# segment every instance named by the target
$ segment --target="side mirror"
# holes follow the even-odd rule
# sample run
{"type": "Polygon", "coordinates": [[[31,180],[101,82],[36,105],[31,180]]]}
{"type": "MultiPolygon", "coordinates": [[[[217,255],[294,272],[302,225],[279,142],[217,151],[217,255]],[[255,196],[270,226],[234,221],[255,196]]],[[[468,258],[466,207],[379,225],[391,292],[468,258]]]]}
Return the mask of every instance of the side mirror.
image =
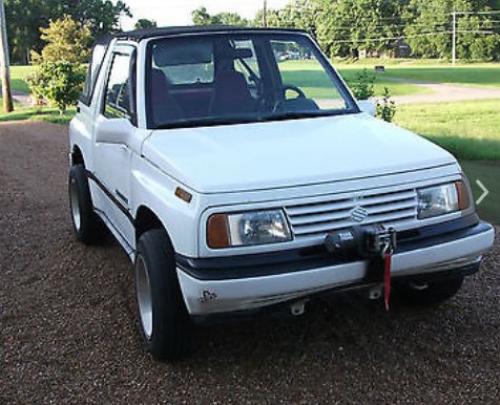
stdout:
{"type": "Polygon", "coordinates": [[[98,143],[121,144],[127,145],[133,130],[133,127],[128,118],[106,118],[101,115],[97,119],[95,130],[95,142],[98,143]]]}
{"type": "Polygon", "coordinates": [[[370,100],[358,100],[358,105],[362,112],[366,113],[374,117],[376,116],[376,104],[374,101],[370,100]]]}

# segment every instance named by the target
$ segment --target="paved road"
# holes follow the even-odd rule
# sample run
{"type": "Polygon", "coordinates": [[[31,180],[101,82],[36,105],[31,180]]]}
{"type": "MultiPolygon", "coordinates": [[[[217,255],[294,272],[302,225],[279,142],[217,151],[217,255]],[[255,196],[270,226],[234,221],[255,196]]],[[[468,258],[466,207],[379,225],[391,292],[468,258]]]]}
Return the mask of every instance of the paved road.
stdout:
{"type": "Polygon", "coordinates": [[[70,229],[66,197],[66,127],[34,122],[0,124],[0,404],[87,403],[220,403],[284,403],[497,403],[500,396],[500,310],[499,246],[488,256],[481,273],[468,280],[459,295],[448,303],[434,310],[415,310],[397,306],[388,314],[383,312],[380,303],[373,303],[359,297],[343,296],[317,304],[304,317],[280,321],[260,319],[250,322],[199,329],[197,351],[191,359],[174,365],[158,364],[143,352],[134,323],[131,270],[126,256],[111,239],[102,247],[86,248],[75,242],[70,229]]]}

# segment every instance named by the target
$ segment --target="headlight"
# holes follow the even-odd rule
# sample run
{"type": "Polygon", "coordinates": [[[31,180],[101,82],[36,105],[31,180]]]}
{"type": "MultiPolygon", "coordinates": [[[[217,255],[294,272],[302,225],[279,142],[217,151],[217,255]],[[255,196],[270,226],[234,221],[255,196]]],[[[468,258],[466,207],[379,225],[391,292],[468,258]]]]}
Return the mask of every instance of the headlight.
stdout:
{"type": "Polygon", "coordinates": [[[463,181],[457,181],[459,182],[425,188],[417,190],[418,198],[418,218],[421,219],[429,218],[466,209],[470,206],[468,189],[463,181]]]}
{"type": "Polygon", "coordinates": [[[291,240],[291,233],[283,210],[267,210],[265,211],[256,211],[243,213],[225,214],[214,214],[208,219],[207,228],[207,243],[210,248],[221,248],[265,244],[288,241],[291,240]]]}

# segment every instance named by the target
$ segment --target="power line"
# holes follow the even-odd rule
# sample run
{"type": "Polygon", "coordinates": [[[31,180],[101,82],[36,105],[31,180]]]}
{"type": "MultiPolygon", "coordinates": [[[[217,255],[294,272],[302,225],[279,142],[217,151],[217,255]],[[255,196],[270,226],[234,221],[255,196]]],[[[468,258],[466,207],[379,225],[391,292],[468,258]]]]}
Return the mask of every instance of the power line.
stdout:
{"type": "Polygon", "coordinates": [[[465,12],[456,12],[457,14],[468,15],[487,15],[496,14],[500,14],[500,10],[489,10],[487,11],[468,12],[464,11],[465,12]]]}
{"type": "MultiPolygon", "coordinates": [[[[440,26],[451,25],[449,24],[451,23],[447,22],[446,23],[428,24],[423,23],[411,24],[413,23],[405,24],[377,24],[369,27],[372,28],[383,28],[388,27],[386,28],[403,27],[417,27],[419,26],[432,28],[440,26]]],[[[348,29],[359,28],[352,25],[348,25],[350,26],[337,26],[333,27],[334,31],[336,29],[348,29]]]]}
{"type": "Polygon", "coordinates": [[[451,31],[442,31],[440,32],[434,32],[418,34],[419,35],[405,36],[403,35],[395,37],[373,38],[366,39],[352,40],[336,40],[333,42],[338,43],[347,43],[370,42],[378,42],[394,40],[417,38],[419,37],[426,36],[437,35],[448,34],[448,35],[452,33],[451,31]]]}

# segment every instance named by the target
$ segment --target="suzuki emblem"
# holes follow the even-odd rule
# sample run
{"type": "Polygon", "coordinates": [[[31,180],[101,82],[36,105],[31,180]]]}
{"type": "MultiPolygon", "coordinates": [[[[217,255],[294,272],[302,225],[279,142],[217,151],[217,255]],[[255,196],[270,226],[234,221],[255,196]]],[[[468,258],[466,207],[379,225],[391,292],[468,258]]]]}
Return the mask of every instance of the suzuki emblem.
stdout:
{"type": "Polygon", "coordinates": [[[368,215],[368,211],[364,208],[360,206],[356,206],[350,211],[350,215],[351,219],[357,222],[361,222],[365,220],[368,215]]]}

